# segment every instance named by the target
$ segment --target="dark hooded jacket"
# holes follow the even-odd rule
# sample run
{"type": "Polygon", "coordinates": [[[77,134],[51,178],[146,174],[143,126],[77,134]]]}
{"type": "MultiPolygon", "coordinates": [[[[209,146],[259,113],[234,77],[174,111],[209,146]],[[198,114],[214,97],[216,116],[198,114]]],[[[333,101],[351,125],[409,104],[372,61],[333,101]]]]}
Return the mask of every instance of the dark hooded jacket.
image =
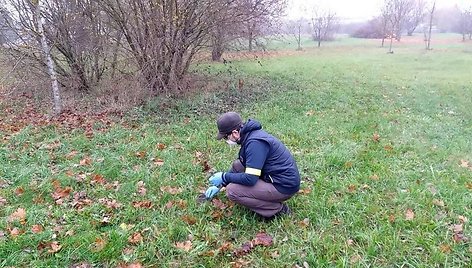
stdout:
{"type": "Polygon", "coordinates": [[[262,179],[266,182],[272,183],[277,190],[281,193],[290,195],[299,191],[300,185],[300,175],[295,161],[292,155],[282,142],[262,129],[261,125],[258,121],[249,119],[243,126],[240,131],[240,144],[239,159],[245,168],[245,173],[224,173],[223,180],[225,186],[229,183],[234,183],[251,186],[255,185],[258,179],[262,179]]]}

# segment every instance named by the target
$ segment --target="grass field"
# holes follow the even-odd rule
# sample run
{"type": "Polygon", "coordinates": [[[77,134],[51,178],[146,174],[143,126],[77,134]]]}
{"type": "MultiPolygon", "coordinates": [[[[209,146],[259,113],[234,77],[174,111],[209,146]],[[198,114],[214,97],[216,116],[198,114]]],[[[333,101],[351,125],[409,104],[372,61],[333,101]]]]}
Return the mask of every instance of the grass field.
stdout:
{"type": "Polygon", "coordinates": [[[93,137],[78,129],[72,131],[54,126],[28,126],[15,133],[3,131],[0,150],[0,267],[171,267],[470,267],[472,260],[471,226],[472,214],[472,97],[471,43],[441,44],[431,51],[425,51],[421,42],[404,42],[394,47],[395,54],[389,54],[375,42],[344,39],[318,49],[310,48],[286,56],[268,57],[261,60],[234,61],[230,64],[201,64],[198,68],[209,74],[221,74],[244,78],[245,85],[241,93],[234,84],[228,92],[216,93],[208,92],[186,101],[177,101],[164,119],[150,106],[132,111],[124,121],[101,131],[101,122],[95,122],[93,137]],[[226,107],[236,107],[244,117],[257,118],[268,131],[281,139],[293,151],[303,178],[302,191],[288,202],[295,215],[264,222],[245,209],[231,204],[221,192],[217,202],[200,204],[195,199],[207,186],[207,172],[203,169],[226,170],[238,152],[215,139],[215,118],[226,107]],[[233,252],[262,231],[274,238],[273,245],[256,247],[247,254],[238,257],[233,252]]]}

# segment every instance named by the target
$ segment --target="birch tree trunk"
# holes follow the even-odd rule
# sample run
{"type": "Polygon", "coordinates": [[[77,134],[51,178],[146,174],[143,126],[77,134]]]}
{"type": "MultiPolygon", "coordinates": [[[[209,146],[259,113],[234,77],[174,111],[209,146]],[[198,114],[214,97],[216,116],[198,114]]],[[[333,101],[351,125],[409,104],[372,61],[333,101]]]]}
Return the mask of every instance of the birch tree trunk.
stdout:
{"type": "Polygon", "coordinates": [[[431,35],[433,23],[433,16],[435,9],[435,3],[434,1],[433,6],[430,15],[429,27],[428,36],[427,45],[426,49],[429,50],[431,50],[431,35]]]}
{"type": "Polygon", "coordinates": [[[32,0],[32,3],[36,5],[36,11],[38,32],[41,38],[41,43],[42,51],[46,60],[49,75],[51,80],[53,97],[53,112],[55,116],[59,115],[62,111],[62,100],[61,100],[59,88],[57,80],[57,76],[54,67],[54,63],[51,56],[49,46],[47,42],[45,34],[43,29],[44,19],[41,14],[41,0],[32,0]]]}

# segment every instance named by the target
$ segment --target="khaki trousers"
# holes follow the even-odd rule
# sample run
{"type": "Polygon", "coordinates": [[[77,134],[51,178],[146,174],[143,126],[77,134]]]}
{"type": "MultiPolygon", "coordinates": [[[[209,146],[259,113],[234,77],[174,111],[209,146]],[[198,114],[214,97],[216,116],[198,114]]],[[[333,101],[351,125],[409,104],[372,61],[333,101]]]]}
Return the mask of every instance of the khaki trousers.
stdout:
{"type": "MultiPolygon", "coordinates": [[[[247,208],[264,217],[268,218],[273,216],[282,210],[283,205],[282,202],[292,197],[293,195],[282,194],[270,183],[264,182],[260,178],[254,186],[247,186],[234,183],[231,183],[226,186],[226,195],[230,200],[247,208]]],[[[245,168],[241,163],[239,160],[234,161],[230,173],[243,173],[245,168]]]]}

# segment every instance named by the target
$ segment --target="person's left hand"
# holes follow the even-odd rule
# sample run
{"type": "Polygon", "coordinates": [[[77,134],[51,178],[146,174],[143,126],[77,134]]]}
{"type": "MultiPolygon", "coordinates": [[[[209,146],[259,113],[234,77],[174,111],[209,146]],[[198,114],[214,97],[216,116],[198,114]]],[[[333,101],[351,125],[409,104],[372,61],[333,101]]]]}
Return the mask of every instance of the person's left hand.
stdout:
{"type": "Polygon", "coordinates": [[[223,173],[224,172],[218,172],[214,174],[209,178],[210,184],[215,186],[219,187],[221,186],[223,182],[223,177],[222,179],[223,173]]]}
{"type": "Polygon", "coordinates": [[[216,186],[210,186],[206,191],[205,193],[205,197],[208,199],[210,199],[214,197],[220,190],[221,189],[216,186]]]}

